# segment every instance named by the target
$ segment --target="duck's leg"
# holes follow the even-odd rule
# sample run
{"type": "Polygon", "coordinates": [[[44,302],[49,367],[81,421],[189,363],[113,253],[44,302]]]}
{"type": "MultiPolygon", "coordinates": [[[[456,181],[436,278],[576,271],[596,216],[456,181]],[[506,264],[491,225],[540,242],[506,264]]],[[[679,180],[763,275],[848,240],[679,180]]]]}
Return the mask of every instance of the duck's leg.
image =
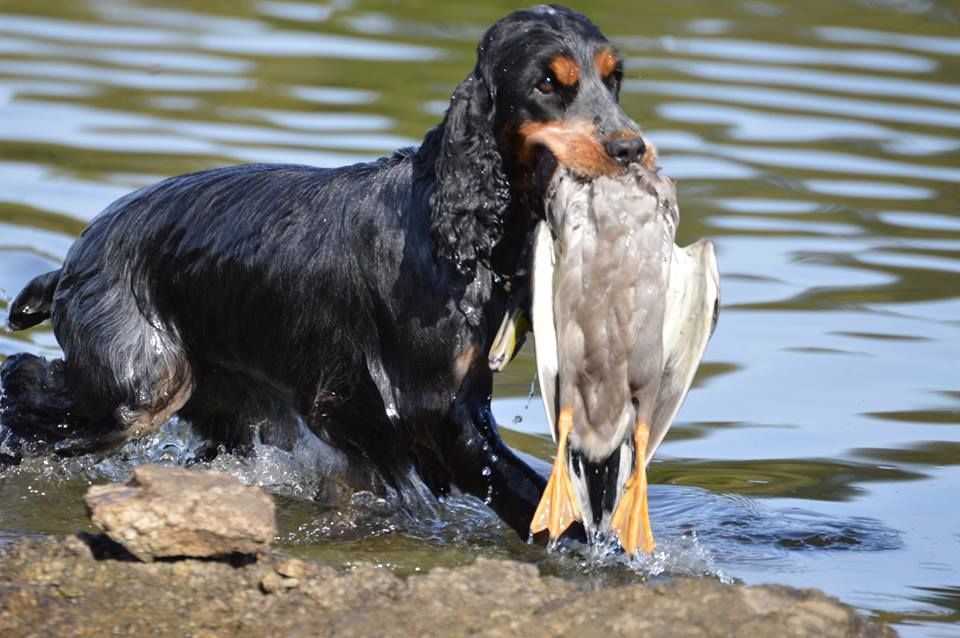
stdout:
{"type": "Polygon", "coordinates": [[[634,470],[627,482],[625,489],[611,521],[611,526],[627,554],[632,555],[639,549],[648,554],[655,548],[655,544],[649,518],[647,493],[648,489],[645,460],[649,434],[649,427],[648,423],[638,422],[634,431],[635,456],[634,470]]]}
{"type": "Polygon", "coordinates": [[[569,473],[567,458],[567,444],[569,435],[572,429],[572,408],[563,408],[560,412],[557,429],[558,448],[549,479],[533,518],[530,527],[531,535],[547,529],[550,541],[556,540],[572,523],[582,518],[577,503],[569,473]]]}

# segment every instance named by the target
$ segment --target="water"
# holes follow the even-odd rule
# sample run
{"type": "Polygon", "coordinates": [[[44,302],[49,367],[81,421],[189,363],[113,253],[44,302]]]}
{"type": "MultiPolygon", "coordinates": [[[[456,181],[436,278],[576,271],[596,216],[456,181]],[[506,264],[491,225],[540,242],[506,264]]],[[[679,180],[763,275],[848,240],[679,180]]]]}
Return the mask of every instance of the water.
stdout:
{"type": "MultiPolygon", "coordinates": [[[[320,509],[303,499],[318,486],[300,460],[265,451],[256,462],[222,459],[225,469],[280,491],[282,542],[296,551],[344,563],[371,560],[408,573],[485,554],[534,561],[551,573],[606,581],[677,572],[821,588],[896,626],[906,636],[960,636],[960,517],[956,503],[960,456],[960,9],[954,2],[925,0],[677,2],[639,7],[596,0],[588,12],[628,57],[623,104],[659,148],[665,170],[679,181],[681,243],[709,236],[717,243],[722,275],[722,315],[699,379],[651,470],[651,511],[661,553],[647,565],[617,565],[573,547],[551,556],[517,541],[476,499],[455,500],[411,517],[361,494],[338,508],[320,509]]],[[[147,4],[117,0],[6,0],[0,9],[0,290],[0,319],[5,319],[6,300],[34,275],[56,266],[87,221],[115,197],[162,177],[228,163],[268,160],[333,165],[368,159],[417,141],[438,119],[454,86],[472,66],[476,38],[507,9],[439,2],[391,4],[338,0],[325,4],[266,0],[241,4],[194,0],[147,4]]],[[[96,465],[41,460],[0,476],[1,535],[72,532],[86,523],[79,496],[89,482],[117,478],[146,458],[171,462],[191,453],[182,431],[96,465]]],[[[498,379],[496,413],[512,445],[546,460],[553,451],[539,403],[525,404],[534,370],[529,350],[498,379]]],[[[56,355],[56,344],[47,325],[23,334],[0,333],[0,356],[22,351],[56,355]]]]}

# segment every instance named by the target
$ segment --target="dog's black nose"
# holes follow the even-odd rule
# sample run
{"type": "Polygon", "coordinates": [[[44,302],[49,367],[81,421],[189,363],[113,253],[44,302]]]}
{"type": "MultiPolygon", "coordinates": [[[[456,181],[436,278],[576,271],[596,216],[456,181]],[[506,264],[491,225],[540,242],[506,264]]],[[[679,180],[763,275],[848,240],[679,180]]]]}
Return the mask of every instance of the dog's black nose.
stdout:
{"type": "Polygon", "coordinates": [[[608,154],[624,166],[637,161],[645,152],[645,143],[642,137],[636,136],[637,137],[621,138],[606,142],[604,146],[608,154]]]}

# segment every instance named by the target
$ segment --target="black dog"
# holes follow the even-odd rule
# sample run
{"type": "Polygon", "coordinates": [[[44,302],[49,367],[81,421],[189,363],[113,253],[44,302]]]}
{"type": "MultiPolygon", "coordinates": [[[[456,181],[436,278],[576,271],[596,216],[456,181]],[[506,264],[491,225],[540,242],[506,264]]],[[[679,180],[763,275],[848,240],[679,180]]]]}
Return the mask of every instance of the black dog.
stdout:
{"type": "Polygon", "coordinates": [[[236,447],[249,442],[252,424],[261,423],[262,436],[279,442],[300,422],[342,454],[353,469],[404,492],[417,474],[437,496],[454,486],[483,498],[524,537],[545,481],[502,443],[490,411],[492,380],[486,357],[499,323],[519,286],[528,236],[538,213],[537,178],[559,161],[586,176],[615,173],[632,160],[653,164],[655,154],[617,103],[622,73],[620,56],[588,19],[566,8],[543,6],[511,14],[494,25],[479,43],[477,67],[456,89],[443,122],[429,132],[418,149],[405,149],[376,162],[335,169],[288,165],[251,165],[223,168],[172,178],[119,199],[96,218],[73,245],[61,269],[35,278],[11,304],[9,326],[21,330],[50,317],[65,357],[52,363],[26,353],[9,358],[2,367],[4,423],[20,437],[70,454],[107,448],[152,431],[178,412],[208,439],[236,447]]]}

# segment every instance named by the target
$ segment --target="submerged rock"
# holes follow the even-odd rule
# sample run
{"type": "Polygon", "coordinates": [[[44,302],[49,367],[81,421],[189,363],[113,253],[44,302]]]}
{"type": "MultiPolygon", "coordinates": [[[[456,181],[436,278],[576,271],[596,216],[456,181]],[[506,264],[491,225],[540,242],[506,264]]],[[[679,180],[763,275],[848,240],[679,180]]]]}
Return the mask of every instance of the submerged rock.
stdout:
{"type": "Polygon", "coordinates": [[[201,558],[260,553],[264,551],[276,533],[274,504],[270,496],[258,487],[245,486],[232,476],[216,471],[193,471],[180,468],[155,465],[145,465],[135,468],[133,478],[125,485],[117,484],[91,487],[85,497],[92,519],[109,537],[139,559],[145,561],[170,557],[188,557],[201,558]]]}
{"type": "Polygon", "coordinates": [[[219,561],[181,560],[149,563],[103,559],[102,551],[78,538],[49,538],[23,541],[0,552],[0,637],[59,635],[260,636],[312,637],[321,636],[505,636],[554,637],[683,636],[763,638],[815,637],[820,638],[891,637],[897,634],[886,626],[863,619],[854,610],[816,591],[776,586],[745,587],[704,579],[679,579],[664,585],[635,584],[598,588],[589,582],[541,576],[535,566],[513,561],[478,559],[473,564],[452,569],[438,568],[403,580],[384,568],[362,565],[347,569],[286,557],[270,551],[257,561],[235,566],[219,561]]]}

